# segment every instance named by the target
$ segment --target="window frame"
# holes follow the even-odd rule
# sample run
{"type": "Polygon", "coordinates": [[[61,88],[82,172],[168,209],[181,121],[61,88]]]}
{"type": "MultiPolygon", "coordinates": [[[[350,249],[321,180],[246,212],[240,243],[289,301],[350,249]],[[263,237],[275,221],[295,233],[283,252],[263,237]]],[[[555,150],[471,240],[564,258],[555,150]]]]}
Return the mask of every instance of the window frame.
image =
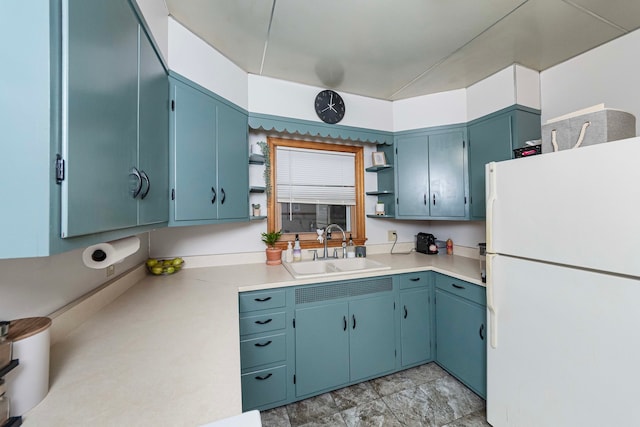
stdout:
{"type": "MultiPolygon", "coordinates": [[[[275,195],[276,187],[276,173],[277,169],[276,150],[277,146],[320,150],[325,151],[333,151],[354,153],[354,157],[356,200],[356,205],[352,207],[352,222],[355,221],[355,227],[350,231],[353,235],[354,244],[363,245],[366,240],[366,229],[364,173],[364,147],[357,145],[348,145],[272,137],[267,137],[267,144],[271,161],[269,177],[270,182],[266,184],[272,189],[272,193],[267,198],[267,231],[275,231],[278,221],[279,210],[275,195]]],[[[299,233],[301,248],[317,248],[324,246],[316,240],[316,233],[299,233]]],[[[295,233],[288,233],[283,235],[275,246],[286,250],[287,241],[293,241],[295,233]]],[[[343,239],[335,237],[335,231],[332,231],[333,237],[328,243],[328,247],[340,247],[343,239]]],[[[345,230],[348,239],[349,231],[345,230]]]]}

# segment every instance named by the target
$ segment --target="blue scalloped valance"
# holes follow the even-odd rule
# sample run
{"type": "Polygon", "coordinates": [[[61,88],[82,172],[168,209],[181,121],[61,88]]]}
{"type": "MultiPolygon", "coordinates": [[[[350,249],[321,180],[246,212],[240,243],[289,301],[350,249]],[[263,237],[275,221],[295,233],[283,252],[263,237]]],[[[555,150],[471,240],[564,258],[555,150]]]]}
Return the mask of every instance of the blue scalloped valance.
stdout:
{"type": "Polygon", "coordinates": [[[339,125],[333,125],[312,121],[255,113],[249,113],[248,120],[250,129],[262,129],[266,131],[273,131],[291,133],[297,133],[303,135],[318,136],[328,138],[365,142],[389,145],[393,144],[393,133],[389,132],[339,125]]]}

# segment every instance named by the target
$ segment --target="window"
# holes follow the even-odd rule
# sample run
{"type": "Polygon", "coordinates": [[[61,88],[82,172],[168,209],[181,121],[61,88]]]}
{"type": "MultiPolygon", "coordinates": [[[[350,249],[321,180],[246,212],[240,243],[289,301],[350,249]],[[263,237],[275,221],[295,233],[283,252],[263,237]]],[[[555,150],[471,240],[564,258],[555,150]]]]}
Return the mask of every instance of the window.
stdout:
{"type": "MultiPolygon", "coordinates": [[[[325,228],[328,224],[335,223],[344,228],[348,240],[350,233],[356,244],[363,244],[365,240],[363,158],[363,147],[273,138],[268,138],[271,163],[270,186],[272,193],[268,200],[268,230],[283,230],[279,246],[286,247],[286,242],[295,239],[295,233],[299,235],[302,247],[308,248],[321,246],[317,239],[316,229],[325,228]]],[[[342,239],[341,232],[334,230],[330,246],[340,246],[342,239]]]]}

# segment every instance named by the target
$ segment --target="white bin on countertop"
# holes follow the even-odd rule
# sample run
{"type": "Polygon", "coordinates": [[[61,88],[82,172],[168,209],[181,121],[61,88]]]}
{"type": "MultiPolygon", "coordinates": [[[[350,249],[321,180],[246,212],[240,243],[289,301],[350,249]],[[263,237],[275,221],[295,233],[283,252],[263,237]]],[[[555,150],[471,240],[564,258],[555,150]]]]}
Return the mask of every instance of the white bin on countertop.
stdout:
{"type": "Polygon", "coordinates": [[[8,338],[13,341],[13,359],[19,359],[19,365],[6,376],[7,396],[11,401],[10,413],[12,417],[22,415],[35,406],[45,397],[49,390],[50,334],[51,319],[47,317],[34,317],[15,320],[11,321],[8,338]]]}

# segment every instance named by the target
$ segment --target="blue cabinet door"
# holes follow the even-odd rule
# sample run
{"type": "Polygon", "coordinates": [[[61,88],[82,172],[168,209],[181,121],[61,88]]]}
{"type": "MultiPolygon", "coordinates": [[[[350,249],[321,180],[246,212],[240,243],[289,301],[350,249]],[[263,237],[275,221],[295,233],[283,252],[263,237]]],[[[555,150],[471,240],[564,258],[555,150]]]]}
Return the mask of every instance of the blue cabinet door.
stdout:
{"type": "Polygon", "coordinates": [[[178,221],[208,220],[217,218],[217,204],[219,196],[216,179],[216,152],[215,148],[217,124],[217,105],[212,98],[196,89],[177,80],[171,78],[171,93],[174,106],[171,117],[171,132],[170,139],[172,159],[171,170],[173,186],[173,220],[178,221]]]}
{"type": "Polygon", "coordinates": [[[429,135],[429,160],[428,164],[429,174],[429,217],[466,217],[465,200],[466,189],[465,187],[464,134],[461,130],[429,135]]]}
{"type": "Polygon", "coordinates": [[[470,198],[470,218],[475,219],[485,219],[485,165],[492,161],[499,161],[511,159],[513,155],[513,149],[524,146],[525,141],[539,139],[541,134],[540,119],[539,111],[520,106],[515,106],[489,115],[471,122],[468,127],[469,143],[469,176],[470,198]]]}
{"type": "Polygon", "coordinates": [[[137,89],[138,67],[138,23],[127,0],[101,1],[68,0],[68,33],[63,39],[63,101],[63,156],[66,161],[66,177],[62,184],[62,222],[61,233],[63,237],[75,236],[135,226],[137,222],[137,201],[132,198],[130,173],[137,160],[137,89]]]}
{"type": "Polygon", "coordinates": [[[431,360],[431,314],[430,301],[431,287],[423,287],[409,290],[401,291],[400,296],[401,336],[401,360],[402,366],[408,366],[431,360]]]}
{"type": "Polygon", "coordinates": [[[350,328],[348,304],[347,302],[295,309],[296,389],[296,396],[304,396],[321,390],[338,386],[349,382],[349,332],[350,328]]]}
{"type": "Polygon", "coordinates": [[[427,135],[397,137],[396,145],[397,151],[396,162],[397,180],[396,184],[397,204],[396,215],[400,217],[427,217],[429,213],[429,160],[428,139],[427,135]]]}
{"type": "Polygon", "coordinates": [[[218,108],[217,167],[218,174],[217,179],[220,196],[218,200],[218,219],[249,219],[249,199],[248,195],[249,179],[247,162],[248,156],[248,120],[246,114],[227,105],[219,104],[218,108]]]}
{"type": "Polygon", "coordinates": [[[169,89],[168,78],[164,68],[144,30],[140,27],[139,38],[140,42],[139,65],[139,113],[138,168],[146,177],[141,193],[138,199],[138,225],[167,222],[169,213],[169,110],[169,89]]]}
{"type": "Polygon", "coordinates": [[[436,288],[436,334],[437,338],[436,361],[482,397],[486,396],[486,307],[436,288]]]}
{"type": "Polygon", "coordinates": [[[350,380],[355,381],[392,371],[395,367],[396,352],[395,348],[394,295],[386,295],[385,296],[356,300],[349,303],[350,352],[350,380]]]}

